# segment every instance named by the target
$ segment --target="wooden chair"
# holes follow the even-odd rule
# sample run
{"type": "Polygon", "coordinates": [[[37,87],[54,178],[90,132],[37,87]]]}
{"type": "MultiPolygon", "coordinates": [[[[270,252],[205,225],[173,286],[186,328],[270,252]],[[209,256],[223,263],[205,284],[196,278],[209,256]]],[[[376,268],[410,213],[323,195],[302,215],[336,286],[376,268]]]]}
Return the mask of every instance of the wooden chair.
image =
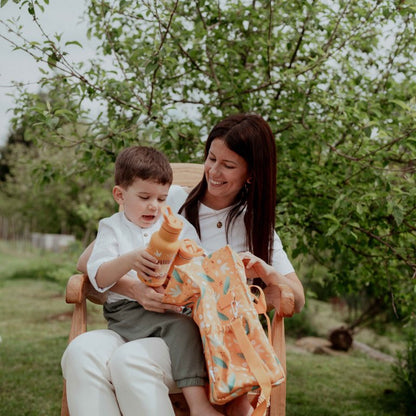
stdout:
{"type": "MultiPolygon", "coordinates": [[[[107,295],[98,292],[92,287],[87,276],[83,274],[77,274],[70,277],[66,289],[66,302],[74,305],[69,338],[69,342],[79,335],[87,331],[87,300],[97,304],[104,304],[107,295]]],[[[272,323],[272,343],[278,357],[283,366],[286,374],[286,356],[284,326],[284,317],[291,317],[294,312],[294,298],[292,290],[286,285],[266,287],[265,292],[266,298],[270,307],[276,309],[272,323]]],[[[173,183],[190,189],[199,182],[203,174],[203,165],[186,163],[172,163],[173,173],[173,183]]],[[[271,402],[269,416],[284,416],[286,403],[286,381],[272,389],[271,402]]],[[[172,394],[170,397],[177,416],[185,416],[190,414],[182,394],[172,394]]],[[[64,382],[61,412],[61,416],[69,416],[66,394],[66,387],[64,382]]]]}

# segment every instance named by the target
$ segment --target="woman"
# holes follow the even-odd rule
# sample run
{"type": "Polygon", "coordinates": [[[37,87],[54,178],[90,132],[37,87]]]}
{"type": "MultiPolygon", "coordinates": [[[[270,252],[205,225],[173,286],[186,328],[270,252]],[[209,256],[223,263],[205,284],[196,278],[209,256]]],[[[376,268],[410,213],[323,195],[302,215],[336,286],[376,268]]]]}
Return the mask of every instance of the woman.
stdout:
{"type": "MultiPolygon", "coordinates": [[[[274,230],[275,220],[276,160],[275,141],[269,125],[259,115],[241,114],[228,117],[215,126],[206,141],[204,177],[191,193],[182,207],[182,213],[195,227],[200,235],[202,245],[206,251],[211,252],[229,243],[235,252],[251,252],[260,259],[255,258],[249,253],[242,255],[261,275],[265,285],[284,283],[291,287],[295,296],[295,311],[299,312],[304,304],[303,288],[274,230]]],[[[161,338],[149,338],[126,343],[116,334],[108,330],[86,332],[71,342],[63,356],[62,367],[67,386],[68,404],[72,415],[149,415],[172,416],[173,411],[168,394],[176,389],[171,376],[169,350],[161,338]]],[[[162,303],[163,295],[148,287],[138,280],[125,277],[112,290],[135,299],[146,309],[159,312],[176,308],[162,303]]],[[[187,196],[179,187],[172,187],[168,204],[177,207],[187,196]]],[[[88,250],[80,259],[78,266],[80,270],[85,271],[88,250]]],[[[237,410],[230,408],[229,415],[241,415],[241,409],[237,410]]]]}

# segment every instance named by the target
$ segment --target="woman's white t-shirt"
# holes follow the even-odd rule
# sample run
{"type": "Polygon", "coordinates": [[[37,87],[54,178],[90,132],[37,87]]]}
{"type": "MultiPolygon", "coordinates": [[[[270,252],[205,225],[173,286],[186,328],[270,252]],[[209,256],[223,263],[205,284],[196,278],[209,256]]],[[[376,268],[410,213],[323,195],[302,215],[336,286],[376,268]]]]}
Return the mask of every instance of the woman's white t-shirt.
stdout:
{"type": "MultiPolygon", "coordinates": [[[[206,252],[211,253],[228,244],[236,252],[243,252],[248,250],[248,246],[246,238],[244,219],[244,215],[239,215],[229,228],[228,243],[225,230],[226,217],[231,207],[225,208],[221,210],[214,210],[200,203],[199,212],[199,218],[201,234],[201,243],[206,252]],[[216,227],[219,221],[223,224],[221,228],[216,227]]],[[[295,271],[283,248],[282,242],[275,231],[274,236],[274,241],[272,261],[272,266],[280,273],[284,275],[295,271]]],[[[171,206],[172,210],[177,212],[187,198],[187,192],[181,187],[176,185],[172,185],[167,200],[167,204],[171,206]]]]}

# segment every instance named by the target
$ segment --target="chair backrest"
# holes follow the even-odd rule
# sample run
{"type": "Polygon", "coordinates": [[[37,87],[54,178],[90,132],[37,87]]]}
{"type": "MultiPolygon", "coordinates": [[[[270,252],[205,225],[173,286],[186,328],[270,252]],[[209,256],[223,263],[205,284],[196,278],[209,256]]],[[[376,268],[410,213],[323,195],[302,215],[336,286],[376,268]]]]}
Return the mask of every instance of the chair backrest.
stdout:
{"type": "Polygon", "coordinates": [[[199,183],[203,176],[204,168],[204,164],[188,163],[170,163],[173,171],[173,184],[182,186],[186,188],[192,188],[199,183]]]}

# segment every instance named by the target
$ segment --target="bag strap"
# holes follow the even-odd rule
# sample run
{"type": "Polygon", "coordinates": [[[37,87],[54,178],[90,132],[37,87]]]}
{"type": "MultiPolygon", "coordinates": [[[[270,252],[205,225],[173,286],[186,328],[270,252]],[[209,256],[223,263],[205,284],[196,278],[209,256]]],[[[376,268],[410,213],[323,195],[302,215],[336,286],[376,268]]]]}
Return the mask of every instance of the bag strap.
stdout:
{"type": "Polygon", "coordinates": [[[263,291],[261,287],[256,285],[249,285],[249,290],[253,297],[253,302],[255,307],[258,314],[262,314],[266,313],[267,309],[267,304],[265,296],[263,291]],[[253,291],[254,289],[257,293],[257,294],[253,291]]]}
{"type": "Polygon", "coordinates": [[[253,297],[253,303],[255,307],[257,314],[261,314],[265,317],[267,325],[267,334],[269,342],[272,346],[271,331],[271,326],[270,319],[267,313],[267,304],[266,300],[265,295],[261,287],[254,285],[249,285],[250,292],[253,297]],[[253,291],[254,288],[258,294],[255,294],[253,291]]]}
{"type": "Polygon", "coordinates": [[[260,395],[255,409],[252,416],[265,416],[269,404],[271,392],[271,381],[264,366],[263,362],[259,357],[253,346],[249,340],[243,326],[241,318],[237,318],[232,320],[230,324],[238,343],[250,369],[254,375],[260,387],[260,395]]]}

